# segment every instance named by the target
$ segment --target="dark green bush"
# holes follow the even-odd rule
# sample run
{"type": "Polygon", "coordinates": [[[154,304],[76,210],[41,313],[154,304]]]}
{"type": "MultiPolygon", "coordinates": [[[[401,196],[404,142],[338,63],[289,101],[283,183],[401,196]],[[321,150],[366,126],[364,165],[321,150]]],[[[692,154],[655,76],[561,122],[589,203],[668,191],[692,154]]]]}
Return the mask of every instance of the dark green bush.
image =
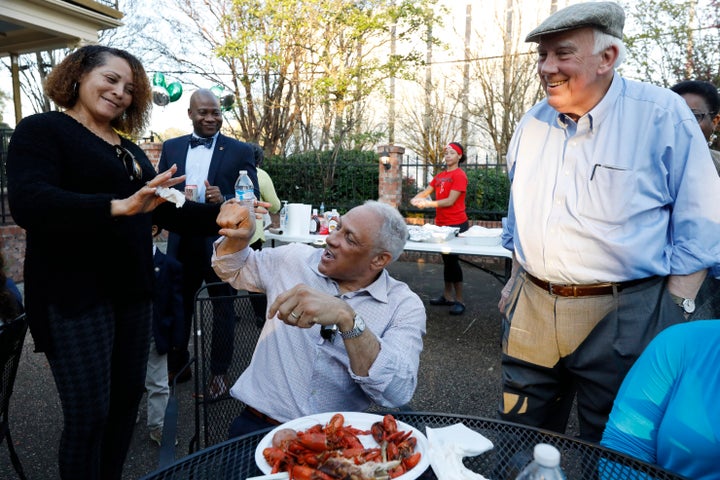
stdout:
{"type": "Polygon", "coordinates": [[[337,159],[333,162],[332,151],[315,151],[284,157],[276,156],[267,158],[262,166],[272,178],[275,188],[281,200],[287,200],[291,203],[305,203],[317,208],[322,202],[328,210],[334,208],[343,213],[368,199],[378,199],[378,158],[376,153],[367,151],[341,150],[338,154],[337,159]]]}
{"type": "Polygon", "coordinates": [[[505,214],[508,204],[510,189],[510,182],[505,172],[496,168],[478,168],[466,170],[468,178],[468,190],[466,198],[466,208],[470,211],[478,211],[485,212],[490,216],[495,216],[492,214],[505,214]]]}
{"type": "MultiPolygon", "coordinates": [[[[270,174],[279,197],[292,203],[304,203],[319,207],[322,202],[328,210],[334,208],[343,213],[368,199],[378,199],[378,158],[376,153],[371,151],[341,150],[333,163],[332,151],[315,151],[284,157],[277,156],[266,158],[263,168],[270,174]]],[[[468,188],[466,203],[468,216],[474,220],[498,220],[506,214],[510,187],[509,181],[503,169],[492,165],[472,164],[462,166],[468,177],[468,188]]],[[[411,175],[402,178],[402,203],[399,210],[406,216],[420,215],[434,217],[434,210],[419,210],[409,204],[409,200],[419,191],[415,177],[411,175]]],[[[403,171],[416,167],[416,175],[421,171],[413,164],[403,165],[403,171]]]]}

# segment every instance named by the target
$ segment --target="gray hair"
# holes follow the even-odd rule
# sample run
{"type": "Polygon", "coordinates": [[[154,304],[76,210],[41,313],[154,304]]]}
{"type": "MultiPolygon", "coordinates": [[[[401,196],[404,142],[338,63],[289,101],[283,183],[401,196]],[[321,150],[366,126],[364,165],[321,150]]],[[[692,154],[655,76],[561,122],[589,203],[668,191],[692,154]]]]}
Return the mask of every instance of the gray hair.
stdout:
{"type": "Polygon", "coordinates": [[[607,48],[612,46],[616,46],[618,50],[618,55],[613,68],[618,68],[624,61],[626,57],[626,47],[621,39],[612,35],[606,33],[598,29],[593,29],[594,33],[594,47],[593,54],[598,54],[607,48]]]}
{"type": "Polygon", "coordinates": [[[392,261],[396,261],[403,252],[408,234],[407,226],[405,220],[397,209],[388,204],[373,200],[368,200],[362,205],[371,208],[383,221],[380,230],[377,234],[375,244],[375,248],[378,252],[385,251],[389,252],[392,256],[392,261]]]}

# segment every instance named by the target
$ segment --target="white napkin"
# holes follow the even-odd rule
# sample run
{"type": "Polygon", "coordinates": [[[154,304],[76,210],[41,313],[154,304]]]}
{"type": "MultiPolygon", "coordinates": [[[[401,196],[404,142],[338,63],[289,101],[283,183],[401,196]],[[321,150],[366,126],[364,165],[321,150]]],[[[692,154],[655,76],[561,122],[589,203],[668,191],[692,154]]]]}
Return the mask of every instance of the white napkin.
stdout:
{"type": "Polygon", "coordinates": [[[429,461],[438,479],[447,480],[487,480],[486,478],[467,469],[462,462],[463,457],[479,455],[493,448],[492,442],[479,433],[467,427],[461,423],[446,427],[433,429],[426,426],[426,434],[429,445],[429,461]]]}
{"type": "Polygon", "coordinates": [[[176,204],[176,208],[181,208],[184,204],[186,200],[184,193],[176,189],[172,188],[161,187],[157,187],[156,191],[156,195],[161,197],[171,202],[176,204]]]}

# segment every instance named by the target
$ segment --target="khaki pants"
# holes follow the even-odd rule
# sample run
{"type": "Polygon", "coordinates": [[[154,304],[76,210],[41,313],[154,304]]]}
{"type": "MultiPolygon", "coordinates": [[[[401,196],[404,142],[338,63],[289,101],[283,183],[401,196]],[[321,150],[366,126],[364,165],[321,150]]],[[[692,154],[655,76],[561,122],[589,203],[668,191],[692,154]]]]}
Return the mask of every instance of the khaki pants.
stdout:
{"type": "Polygon", "coordinates": [[[665,327],[685,321],[681,311],[666,292],[664,278],[657,277],[610,295],[580,297],[576,298],[555,296],[529,281],[523,271],[514,285],[503,326],[503,348],[502,371],[503,395],[499,411],[501,419],[561,432],[565,431],[572,404],[576,394],[581,438],[596,442],[600,440],[617,391],[626,373],[651,339],[665,327]]]}

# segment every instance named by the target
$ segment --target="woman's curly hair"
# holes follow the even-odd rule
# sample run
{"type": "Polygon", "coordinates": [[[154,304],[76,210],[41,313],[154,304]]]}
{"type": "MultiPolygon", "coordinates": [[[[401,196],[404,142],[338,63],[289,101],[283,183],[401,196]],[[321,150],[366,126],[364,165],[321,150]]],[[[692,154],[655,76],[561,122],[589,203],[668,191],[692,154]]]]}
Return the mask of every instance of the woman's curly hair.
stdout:
{"type": "Polygon", "coordinates": [[[45,81],[44,88],[46,95],[58,105],[65,108],[72,108],[78,100],[79,83],[82,76],[98,67],[105,65],[109,56],[119,57],[127,61],[133,74],[134,87],[130,106],[119,116],[111,121],[112,127],[121,132],[135,136],[142,134],[149,120],[152,106],[152,87],[144,68],[138,59],[124,50],[98,45],[90,45],[81,47],[63,59],[61,63],[55,66],[45,81]]]}

